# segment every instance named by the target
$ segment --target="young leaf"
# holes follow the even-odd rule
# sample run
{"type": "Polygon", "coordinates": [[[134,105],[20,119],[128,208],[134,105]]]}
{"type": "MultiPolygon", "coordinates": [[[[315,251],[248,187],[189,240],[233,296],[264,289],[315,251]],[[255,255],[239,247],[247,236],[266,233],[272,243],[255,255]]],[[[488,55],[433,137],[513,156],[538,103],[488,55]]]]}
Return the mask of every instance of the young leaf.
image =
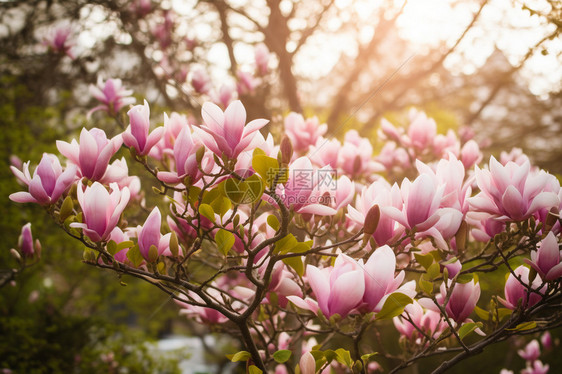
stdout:
{"type": "Polygon", "coordinates": [[[427,254],[423,255],[418,253],[414,253],[415,258],[418,263],[427,270],[430,267],[434,260],[433,255],[429,254],[427,254]]]}
{"type": "Polygon", "coordinates": [[[276,351],[273,355],[273,357],[276,362],[281,364],[282,363],[286,362],[291,356],[292,352],[289,350],[278,350],[280,351],[276,351]]]}
{"type": "Polygon", "coordinates": [[[353,360],[351,359],[350,352],[342,348],[338,348],[335,352],[337,356],[336,355],[336,360],[341,364],[346,366],[350,368],[352,368],[353,364],[353,360]]]}
{"type": "Polygon", "coordinates": [[[235,243],[235,239],[234,235],[230,232],[223,229],[219,229],[215,235],[215,241],[220,252],[224,254],[226,256],[234,244],[235,243]]]}
{"type": "Polygon", "coordinates": [[[380,312],[376,314],[376,319],[389,319],[402,314],[406,305],[413,303],[413,300],[405,294],[399,292],[395,292],[388,297],[383,306],[380,312]]]}
{"type": "Polygon", "coordinates": [[[231,362],[235,362],[246,361],[251,358],[251,354],[249,352],[245,351],[240,351],[232,355],[225,356],[231,360],[231,362]]]}
{"type": "Polygon", "coordinates": [[[304,265],[301,257],[287,257],[289,258],[284,258],[282,261],[287,265],[294,269],[297,274],[302,277],[304,274],[304,265]]]}
{"type": "Polygon", "coordinates": [[[213,222],[215,221],[215,214],[213,208],[208,204],[201,204],[199,208],[199,211],[201,215],[213,222]]]}
{"type": "Polygon", "coordinates": [[[263,371],[254,365],[251,365],[248,369],[248,373],[251,374],[262,374],[263,372],[263,371]]]}
{"type": "Polygon", "coordinates": [[[470,322],[463,325],[462,325],[458,332],[458,334],[461,340],[466,336],[478,328],[478,325],[477,324],[473,322],[470,322]]]}
{"type": "Polygon", "coordinates": [[[267,222],[270,227],[277,231],[279,230],[280,224],[276,216],[274,215],[269,215],[267,218],[267,222]]]}

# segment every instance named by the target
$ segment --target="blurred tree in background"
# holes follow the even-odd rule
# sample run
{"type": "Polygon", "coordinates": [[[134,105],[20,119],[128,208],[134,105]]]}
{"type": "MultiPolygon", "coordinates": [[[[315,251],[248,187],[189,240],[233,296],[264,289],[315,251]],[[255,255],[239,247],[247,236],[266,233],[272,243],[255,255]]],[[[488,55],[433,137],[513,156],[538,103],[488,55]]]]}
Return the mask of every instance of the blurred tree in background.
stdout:
{"type": "MultiPolygon", "coordinates": [[[[290,111],[314,113],[328,123],[330,135],[337,137],[353,126],[365,136],[375,133],[383,116],[405,124],[406,109],[414,105],[438,120],[442,134],[449,128],[467,128],[491,153],[519,146],[539,165],[555,173],[562,174],[562,103],[560,66],[562,18],[562,5],[556,0],[531,1],[453,0],[446,2],[451,14],[460,14],[455,31],[423,44],[409,36],[416,27],[407,16],[409,1],[345,1],[323,0],[302,2],[286,0],[238,1],[132,1],[30,0],[0,2],[0,190],[4,197],[0,227],[5,238],[17,238],[22,224],[43,213],[38,205],[27,209],[8,202],[7,195],[19,188],[9,169],[12,154],[36,164],[43,152],[54,152],[55,139],[71,139],[80,127],[101,127],[111,136],[120,131],[114,122],[96,113],[90,119],[85,114],[96,105],[87,88],[101,78],[121,78],[127,88],[133,89],[137,98],[146,97],[161,118],[161,112],[177,111],[197,116],[202,102],[218,95],[220,87],[235,89],[251,117],[273,118],[271,131],[275,132],[281,116],[290,111]],[[523,29],[534,34],[515,51],[489,34],[504,35],[523,29]],[[254,47],[262,42],[273,55],[266,72],[255,68],[254,47]],[[47,43],[58,30],[68,30],[68,51],[57,50],[47,43]],[[527,16],[524,27],[509,22],[510,13],[527,16]],[[551,79],[537,88],[530,83],[544,81],[543,72],[551,79]],[[207,81],[215,90],[198,87],[198,83],[207,81]],[[486,44],[489,53],[474,51],[486,44]],[[501,22],[493,15],[500,11],[501,22]]],[[[22,361],[21,372],[69,372],[71,367],[84,369],[108,352],[95,347],[98,340],[109,347],[116,328],[107,323],[123,324],[154,338],[170,331],[178,310],[159,291],[132,279],[117,279],[115,275],[80,265],[81,250],[55,230],[52,223],[45,221],[33,224],[34,235],[42,241],[44,252],[40,263],[0,289],[0,366],[11,364],[13,356],[22,361]],[[33,362],[44,362],[47,369],[33,368],[33,362]],[[94,326],[85,333],[83,325],[94,326]],[[121,285],[134,282],[134,288],[121,285]]],[[[5,239],[0,255],[2,269],[14,266],[8,250],[16,244],[5,239]]],[[[140,365],[134,355],[128,362],[123,352],[114,351],[123,365],[140,365]]],[[[425,2],[429,12],[439,13],[438,6],[425,2]]],[[[138,373],[152,364],[158,370],[156,361],[139,366],[138,373]]],[[[2,272],[3,280],[11,276],[10,272],[2,272]]],[[[138,338],[125,336],[127,342],[138,338]]]]}

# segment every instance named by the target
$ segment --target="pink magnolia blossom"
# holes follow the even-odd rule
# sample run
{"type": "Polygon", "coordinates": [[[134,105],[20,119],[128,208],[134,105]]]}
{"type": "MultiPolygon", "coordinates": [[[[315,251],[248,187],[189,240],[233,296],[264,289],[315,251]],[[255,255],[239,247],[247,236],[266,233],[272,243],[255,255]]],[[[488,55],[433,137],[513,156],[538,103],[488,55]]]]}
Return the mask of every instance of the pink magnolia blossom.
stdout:
{"type": "Polygon", "coordinates": [[[526,259],[526,262],[533,267],[544,281],[552,281],[562,277],[562,264],[560,261],[562,255],[556,236],[550,231],[545,238],[540,242],[536,251],[531,251],[531,261],[526,259]]]}
{"type": "Polygon", "coordinates": [[[365,291],[364,272],[356,261],[341,253],[336,259],[334,266],[321,269],[311,265],[307,265],[306,272],[306,278],[314,294],[316,301],[308,297],[304,300],[297,296],[289,296],[287,297],[292,303],[301,308],[310,310],[317,314],[319,309],[328,318],[337,313],[342,317],[346,317],[349,313],[361,303],[365,291]]]}
{"type": "Polygon", "coordinates": [[[222,84],[217,94],[216,92],[213,96],[213,100],[216,104],[220,105],[224,108],[227,108],[228,106],[232,101],[235,95],[235,92],[232,86],[228,84],[222,84]]]}
{"type": "Polygon", "coordinates": [[[440,220],[439,209],[445,188],[445,184],[438,184],[436,180],[429,175],[424,173],[419,175],[412,184],[406,177],[402,183],[400,189],[403,202],[402,210],[392,206],[382,206],[381,211],[388,215],[409,229],[415,228],[419,231],[423,231],[428,229],[440,220]]]}
{"type": "MultiPolygon", "coordinates": [[[[376,204],[380,207],[394,207],[397,209],[402,209],[402,199],[399,188],[396,184],[392,186],[382,178],[363,188],[361,193],[356,199],[355,206],[349,205],[347,217],[358,225],[362,227],[364,223],[365,217],[370,208],[376,204]]],[[[373,235],[376,243],[380,246],[391,243],[393,238],[396,238],[404,230],[397,223],[395,219],[381,210],[379,222],[373,235]]]]}
{"type": "Polygon", "coordinates": [[[339,210],[345,208],[352,201],[356,191],[355,184],[354,182],[350,180],[347,176],[343,175],[334,182],[335,186],[334,187],[330,187],[327,189],[332,189],[335,187],[336,191],[329,191],[331,192],[335,192],[333,197],[332,206],[335,210],[339,210]]]}
{"type": "Polygon", "coordinates": [[[270,54],[269,50],[265,44],[260,43],[255,46],[254,51],[254,56],[258,74],[261,75],[266,75],[269,71],[268,65],[270,58],[270,54]]]}
{"type": "Polygon", "coordinates": [[[379,129],[378,134],[381,139],[390,140],[401,145],[404,134],[403,128],[396,128],[394,125],[384,118],[383,118],[379,129]]]}
{"type": "Polygon", "coordinates": [[[446,135],[438,134],[434,137],[432,146],[433,150],[433,155],[436,157],[443,157],[450,153],[451,153],[458,157],[459,155],[460,143],[454,131],[449,129],[446,135]]]}
{"type": "Polygon", "coordinates": [[[347,175],[355,178],[359,175],[363,175],[371,177],[373,173],[383,171],[384,167],[373,159],[373,149],[369,140],[359,136],[359,133],[355,130],[349,130],[345,135],[343,145],[338,156],[338,166],[341,171],[347,175]]]}
{"type": "Polygon", "coordinates": [[[316,372],[316,362],[314,358],[310,352],[305,352],[301,357],[299,363],[300,370],[301,374],[315,374],[316,372]]]}
{"type": "Polygon", "coordinates": [[[546,190],[550,183],[550,179],[555,177],[543,171],[530,172],[530,165],[527,161],[520,165],[509,161],[504,167],[492,156],[489,165],[490,170],[476,168],[476,180],[481,192],[468,200],[473,210],[489,213],[503,220],[514,220],[518,221],[525,220],[540,209],[558,206],[560,202],[556,192],[546,190]]]}
{"type": "Polygon", "coordinates": [[[32,257],[37,254],[38,256],[40,252],[35,250],[40,248],[40,244],[38,238],[34,243],[32,234],[31,229],[31,223],[28,223],[22,226],[21,234],[18,241],[18,247],[22,254],[26,257],[32,257]]]}
{"type": "Polygon", "coordinates": [[[104,175],[108,166],[111,157],[118,151],[122,144],[122,137],[119,135],[109,140],[103,130],[97,128],[93,128],[89,131],[83,128],[80,135],[80,145],[74,139],[69,143],[57,140],[56,143],[58,150],[75,165],[78,166],[78,176],[86,178],[90,180],[97,181],[101,179],[104,175]]]}
{"type": "Polygon", "coordinates": [[[60,54],[64,54],[74,60],[76,57],[73,51],[74,44],[69,38],[72,31],[70,25],[61,25],[50,30],[47,35],[43,40],[43,44],[53,51],[60,54]]]}
{"type": "Polygon", "coordinates": [[[113,163],[111,163],[108,167],[103,177],[100,181],[102,183],[108,185],[112,183],[117,183],[120,189],[127,187],[129,190],[132,199],[136,198],[141,191],[141,187],[140,178],[137,176],[129,176],[129,171],[127,163],[124,157],[120,159],[116,159],[113,163]]]}
{"type": "Polygon", "coordinates": [[[540,338],[541,343],[546,350],[550,350],[554,347],[553,346],[552,336],[549,331],[547,331],[543,333],[540,338]]]}
{"type": "Polygon", "coordinates": [[[161,139],[164,132],[164,127],[158,127],[149,134],[150,128],[150,109],[148,104],[145,99],[144,105],[137,105],[130,109],[127,113],[130,119],[130,124],[122,135],[125,145],[136,150],[137,154],[142,156],[147,155],[155,144],[161,139]]]}
{"type": "MultiPolygon", "coordinates": [[[[123,232],[119,227],[115,227],[110,233],[109,240],[113,240],[117,244],[124,242],[129,241],[129,235],[127,232],[123,232]]],[[[115,252],[114,258],[117,262],[126,263],[128,262],[127,254],[130,248],[127,247],[122,249],[116,253],[115,252]]]]}
{"type": "Polygon", "coordinates": [[[419,329],[428,335],[436,338],[448,325],[442,318],[441,314],[433,310],[429,309],[424,310],[418,302],[414,300],[413,304],[408,304],[404,309],[404,313],[400,316],[393,318],[393,323],[400,334],[410,339],[420,338],[419,329]],[[415,325],[415,326],[405,318],[409,317],[415,325]]]}
{"type": "Polygon", "coordinates": [[[460,158],[464,166],[467,170],[471,168],[482,160],[483,156],[481,152],[478,144],[473,140],[469,140],[462,148],[460,154],[460,158]]]}
{"type": "Polygon", "coordinates": [[[321,167],[328,166],[332,169],[336,170],[338,166],[338,159],[339,153],[342,147],[341,142],[336,139],[328,139],[321,137],[319,137],[315,145],[310,147],[309,151],[307,155],[315,164],[321,167]]]}
{"type": "Polygon", "coordinates": [[[187,117],[176,112],[172,112],[170,116],[164,113],[164,130],[161,138],[150,151],[149,156],[157,159],[158,160],[162,160],[165,154],[168,155],[173,155],[173,151],[174,145],[179,134],[183,128],[188,128],[191,132],[191,128],[187,117]]]}
{"type": "MultiPolygon", "coordinates": [[[[520,305],[524,309],[530,308],[536,304],[541,300],[541,296],[534,292],[528,292],[528,289],[526,285],[529,285],[529,269],[524,266],[519,266],[514,270],[514,274],[510,274],[506,282],[504,290],[505,300],[498,297],[501,303],[509,309],[514,310],[520,305]],[[520,278],[519,281],[516,276],[520,278]]],[[[535,278],[530,286],[534,289],[543,292],[547,289],[545,285],[539,290],[542,283],[540,278],[535,278]]]]}
{"type": "Polygon", "coordinates": [[[475,240],[482,242],[487,242],[497,234],[505,230],[505,222],[489,216],[487,213],[477,212],[473,212],[471,211],[466,214],[467,221],[472,227],[471,233],[475,240]]]}
{"type": "Polygon", "coordinates": [[[301,214],[334,215],[337,211],[326,204],[323,186],[327,184],[332,183],[330,169],[325,168],[319,169],[313,167],[311,161],[306,157],[300,157],[289,165],[289,175],[286,183],[277,185],[276,193],[286,206],[301,214]]]}
{"type": "Polygon", "coordinates": [[[169,248],[169,242],[171,234],[161,235],[161,214],[157,206],[151,212],[143,225],[137,228],[137,232],[139,251],[145,260],[149,261],[150,253],[150,249],[153,245],[157,250],[157,254],[167,256],[171,255],[169,248]]]}
{"type": "Polygon", "coordinates": [[[200,143],[193,139],[189,128],[185,127],[182,130],[176,140],[174,147],[174,156],[176,172],[158,172],[157,177],[166,183],[170,183],[174,184],[179,183],[187,176],[190,178],[190,182],[193,183],[197,182],[202,176],[196,157],[197,150],[201,147],[200,143]]]}
{"type": "MultiPolygon", "coordinates": [[[[194,316],[198,320],[203,323],[215,324],[228,322],[228,318],[219,312],[214,309],[192,304],[188,303],[189,299],[193,300],[194,303],[201,304],[205,303],[202,298],[193,292],[189,291],[189,298],[182,294],[178,295],[181,300],[174,299],[174,302],[182,308],[180,312],[181,315],[194,316]]],[[[220,296],[217,291],[215,296],[220,296]]],[[[213,293],[211,289],[209,293],[213,293]]]]}
{"type": "Polygon", "coordinates": [[[405,275],[403,270],[395,277],[396,261],[395,254],[389,246],[385,245],[374,251],[363,267],[364,273],[365,290],[363,300],[366,304],[369,311],[373,311],[377,312],[381,310],[387,295],[389,295],[397,289],[403,281],[405,275]]]}
{"type": "Polygon", "coordinates": [[[201,69],[198,69],[193,72],[191,80],[191,83],[195,91],[200,94],[206,94],[210,92],[212,85],[209,77],[205,71],[201,69]]]}
{"type": "Polygon", "coordinates": [[[305,120],[302,115],[294,112],[292,112],[284,119],[284,124],[285,132],[291,141],[293,148],[296,152],[307,152],[310,146],[315,145],[320,137],[326,133],[327,129],[327,125],[325,124],[320,125],[318,120],[316,117],[310,118],[305,120]]]}
{"type": "Polygon", "coordinates": [[[85,235],[95,242],[106,241],[118,222],[124,209],[129,201],[130,195],[128,188],[124,187],[121,191],[116,183],[112,183],[110,186],[111,193],[104,186],[98,182],[94,182],[91,186],[85,186],[80,182],[77,189],[77,196],[83,215],[83,223],[72,222],[70,227],[82,228],[85,235]]]}
{"type": "Polygon", "coordinates": [[[239,70],[237,73],[237,91],[240,96],[245,95],[250,95],[254,94],[255,88],[260,84],[260,80],[256,78],[250,73],[245,71],[239,70]]]}
{"type": "Polygon", "coordinates": [[[534,360],[532,363],[530,362],[527,363],[527,367],[519,372],[522,374],[544,374],[548,373],[550,368],[548,364],[544,364],[539,360],[534,360]]]}
{"type": "Polygon", "coordinates": [[[200,128],[194,128],[194,130],[204,144],[219,157],[224,155],[230,159],[235,159],[242,151],[246,150],[256,135],[257,132],[270,121],[263,119],[257,119],[246,124],[246,111],[241,102],[238,100],[231,103],[224,112],[215,104],[208,102],[203,105],[202,110],[202,115],[204,123],[200,128]]]}
{"type": "Polygon", "coordinates": [[[40,162],[33,174],[32,178],[29,171],[29,161],[24,163],[22,172],[13,166],[10,168],[18,180],[24,185],[28,186],[28,192],[21,191],[12,194],[8,197],[13,201],[21,203],[32,202],[44,205],[52,204],[56,203],[64,192],[72,185],[76,178],[76,174],[77,168],[73,165],[69,165],[64,172],[58,159],[55,155],[44,153],[40,162]]]}
{"type": "Polygon", "coordinates": [[[412,110],[410,113],[410,124],[407,131],[409,145],[420,151],[425,149],[432,145],[437,132],[437,126],[434,120],[427,117],[425,113],[412,110]]]}
{"type": "MultiPolygon", "coordinates": [[[[450,296],[446,305],[444,305],[447,295],[447,288],[443,282],[441,285],[440,290],[440,294],[436,295],[436,300],[440,305],[444,306],[448,317],[453,319],[455,322],[460,323],[464,322],[473,311],[480,297],[481,292],[479,283],[473,280],[463,284],[461,283],[456,283],[452,286],[452,280],[446,280],[449,288],[454,287],[450,292],[450,296]]],[[[424,307],[439,312],[439,310],[432,300],[427,298],[419,299],[419,303],[424,307]]]]}
{"type": "Polygon", "coordinates": [[[533,361],[537,360],[540,355],[540,349],[539,342],[535,339],[534,339],[526,345],[523,350],[518,350],[518,352],[519,356],[523,358],[524,360],[532,362],[533,361]]]}
{"type": "Polygon", "coordinates": [[[103,110],[111,115],[116,114],[119,110],[125,106],[135,103],[135,98],[130,96],[134,92],[131,90],[126,90],[122,85],[121,79],[107,79],[104,83],[100,75],[98,77],[97,85],[90,85],[89,88],[90,94],[100,101],[101,105],[95,107],[88,112],[88,116],[89,116],[96,111],[103,110]]]}
{"type": "Polygon", "coordinates": [[[522,149],[520,148],[512,148],[510,152],[502,151],[500,155],[500,160],[499,160],[502,165],[506,166],[508,162],[513,162],[517,164],[518,165],[522,165],[526,162],[530,163],[529,157],[525,154],[524,154],[522,149]]]}

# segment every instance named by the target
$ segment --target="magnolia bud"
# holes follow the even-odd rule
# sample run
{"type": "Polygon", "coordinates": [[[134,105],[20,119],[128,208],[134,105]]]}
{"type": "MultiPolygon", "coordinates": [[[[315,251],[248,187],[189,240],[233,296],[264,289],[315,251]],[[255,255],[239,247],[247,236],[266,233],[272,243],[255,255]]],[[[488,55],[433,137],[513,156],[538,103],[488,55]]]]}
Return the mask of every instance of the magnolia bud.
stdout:
{"type": "Polygon", "coordinates": [[[559,211],[560,210],[556,207],[552,207],[548,213],[545,222],[544,231],[548,233],[560,218],[559,211]]]}
{"type": "Polygon", "coordinates": [[[203,147],[201,147],[197,149],[196,154],[196,160],[198,164],[200,164],[203,158],[205,153],[205,148],[203,147]]]}
{"type": "Polygon", "coordinates": [[[172,232],[170,238],[169,247],[171,252],[174,257],[178,257],[179,251],[179,247],[178,240],[177,236],[175,232],[172,232]]]}
{"type": "Polygon", "coordinates": [[[284,164],[289,164],[292,158],[293,154],[293,147],[290,138],[286,135],[284,135],[281,141],[280,147],[280,151],[282,156],[281,159],[281,163],[284,164]]]}
{"type": "Polygon", "coordinates": [[[20,254],[13,248],[9,250],[11,251],[10,252],[13,257],[19,262],[21,262],[22,259],[20,254]]]}
{"type": "Polygon", "coordinates": [[[376,230],[380,219],[380,210],[379,206],[375,203],[369,210],[366,215],[364,223],[364,232],[363,243],[366,244],[368,240],[372,237],[376,230]]]}
{"type": "Polygon", "coordinates": [[[68,195],[64,200],[59,212],[59,218],[61,222],[66,220],[69,216],[73,214],[73,208],[74,210],[72,198],[68,195]]]}
{"type": "Polygon", "coordinates": [[[468,227],[467,222],[463,220],[461,223],[457,232],[455,235],[455,240],[457,251],[459,254],[465,251],[468,235],[468,227]]]}
{"type": "Polygon", "coordinates": [[[148,255],[148,261],[151,263],[155,263],[158,258],[158,250],[156,246],[151,244],[148,255]]]}
{"type": "Polygon", "coordinates": [[[354,175],[359,173],[362,167],[362,161],[359,155],[355,157],[353,165],[353,173],[354,175]]]}

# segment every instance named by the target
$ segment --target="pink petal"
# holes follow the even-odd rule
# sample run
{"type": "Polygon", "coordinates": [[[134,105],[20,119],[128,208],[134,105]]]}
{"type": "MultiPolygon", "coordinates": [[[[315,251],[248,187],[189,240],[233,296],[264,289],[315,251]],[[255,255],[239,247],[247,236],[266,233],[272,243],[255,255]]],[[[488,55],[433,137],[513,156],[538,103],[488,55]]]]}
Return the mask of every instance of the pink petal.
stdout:
{"type": "Polygon", "coordinates": [[[344,317],[354,308],[360,303],[363,298],[365,291],[364,277],[363,272],[359,270],[351,271],[339,276],[331,287],[328,305],[330,316],[337,313],[344,317]]]}
{"type": "Polygon", "coordinates": [[[38,203],[38,202],[30,193],[22,191],[14,193],[13,193],[9,195],[9,199],[15,202],[22,203],[27,203],[29,202],[38,203]]]}

